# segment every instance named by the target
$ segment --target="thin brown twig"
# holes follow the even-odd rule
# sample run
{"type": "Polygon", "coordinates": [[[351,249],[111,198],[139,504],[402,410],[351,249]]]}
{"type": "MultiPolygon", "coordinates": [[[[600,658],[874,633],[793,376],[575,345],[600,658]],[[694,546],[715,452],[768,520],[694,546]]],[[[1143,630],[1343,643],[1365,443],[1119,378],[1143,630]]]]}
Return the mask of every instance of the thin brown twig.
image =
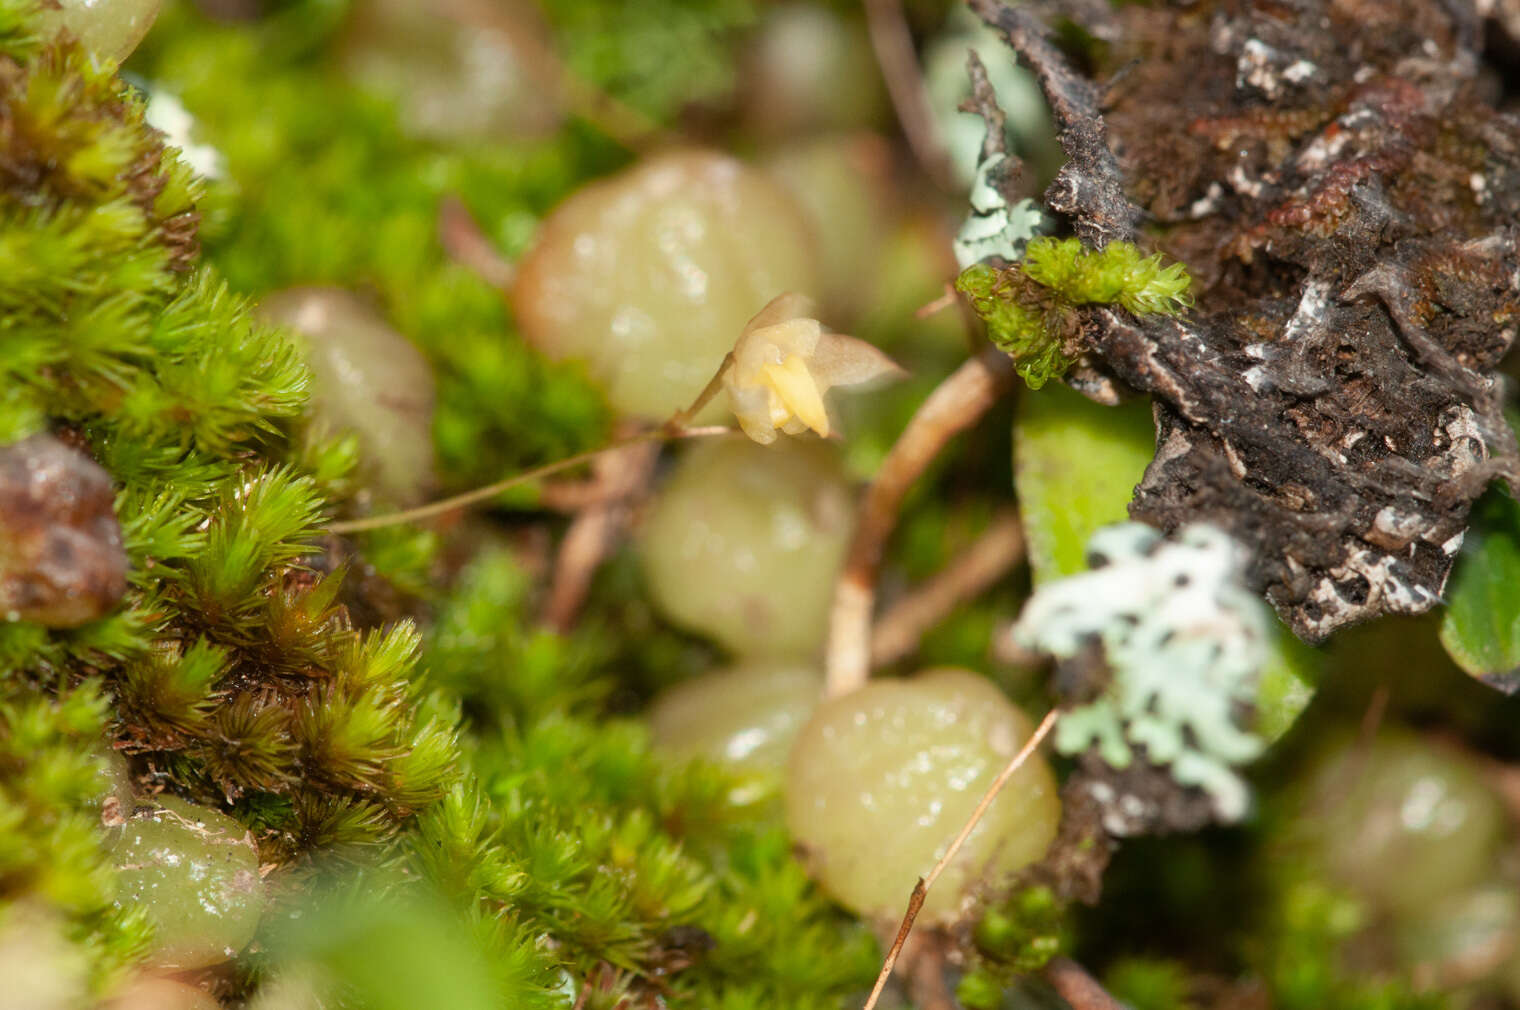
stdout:
{"type": "Polygon", "coordinates": [[[954,188],[950,162],[937,127],[927,89],[922,77],[910,29],[899,0],[865,0],[864,5],[870,39],[895,111],[911,150],[931,180],[942,189],[949,190],[954,188]]]}
{"type": "Polygon", "coordinates": [[[936,298],[915,310],[914,317],[920,320],[929,318],[956,303],[959,296],[954,287],[951,283],[945,281],[943,293],[936,298]]]}
{"type": "Polygon", "coordinates": [[[1076,962],[1064,956],[1057,956],[1048,963],[1043,972],[1045,978],[1062,998],[1075,1010],[1123,1010],[1123,1006],[1102,987],[1100,983],[1076,962]]]}
{"type": "Polygon", "coordinates": [[[439,209],[438,232],[440,243],[449,257],[469,270],[498,291],[509,292],[516,278],[516,265],[502,257],[472,214],[457,196],[444,197],[439,209]]]}
{"type": "Polygon", "coordinates": [[[889,608],[876,622],[872,633],[871,660],[873,668],[890,664],[910,654],[925,634],[962,603],[979,595],[1019,563],[1024,557],[1025,545],[1020,521],[1015,510],[1008,509],[999,513],[976,541],[950,561],[944,568],[889,608]]]}
{"type": "Polygon", "coordinates": [[[628,523],[632,501],[645,493],[657,456],[657,446],[648,442],[626,446],[600,456],[591,463],[596,482],[605,488],[605,497],[579,512],[565,533],[555,560],[554,573],[542,612],[542,622],[560,633],[568,632],[573,626],[588,593],[595,572],[618,543],[628,523]]]}
{"type": "Polygon", "coordinates": [[[439,515],[493,498],[504,491],[589,462],[606,453],[615,451],[637,444],[729,434],[734,430],[727,426],[718,425],[678,429],[664,427],[648,430],[630,438],[539,466],[467,492],[403,511],[330,523],[326,531],[335,534],[346,534],[410,522],[439,515]]]}
{"type": "Polygon", "coordinates": [[[1011,388],[1014,374],[1008,356],[990,347],[964,363],[935,389],[919,407],[881,465],[860,506],[856,529],[835,587],[831,609],[826,658],[826,694],[833,697],[863,686],[869,675],[871,651],[871,621],[874,605],[876,575],[887,539],[896,524],[899,507],[907,491],[953,436],[976,422],[1011,388]]]}
{"type": "Polygon", "coordinates": [[[958,1010],[958,1005],[952,996],[946,983],[945,972],[946,958],[942,942],[931,942],[918,950],[911,958],[911,974],[909,985],[912,1001],[919,1010],[958,1010]]]}
{"type": "Polygon", "coordinates": [[[1052,709],[1042,720],[1030,737],[996,777],[940,860],[915,885],[909,899],[907,910],[863,1010],[873,1010],[885,987],[930,888],[954,859],[965,842],[1009,780],[1038,748],[1060,717],[1060,710],[1052,709]]]}

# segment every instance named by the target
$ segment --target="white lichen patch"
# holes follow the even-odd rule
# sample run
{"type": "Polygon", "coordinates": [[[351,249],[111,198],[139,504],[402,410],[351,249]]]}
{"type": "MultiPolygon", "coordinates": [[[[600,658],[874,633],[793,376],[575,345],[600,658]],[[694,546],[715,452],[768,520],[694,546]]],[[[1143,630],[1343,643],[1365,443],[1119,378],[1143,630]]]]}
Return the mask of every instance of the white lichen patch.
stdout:
{"type": "Polygon", "coordinates": [[[196,142],[194,138],[196,130],[195,120],[176,96],[161,88],[151,87],[147,89],[148,101],[144,115],[148,124],[164,134],[166,146],[179,148],[183,160],[199,175],[207,179],[221,179],[225,173],[225,159],[218,149],[210,145],[196,142]]]}
{"type": "Polygon", "coordinates": [[[971,211],[954,239],[954,250],[959,267],[963,269],[994,256],[1013,262],[1021,259],[1028,240],[1046,228],[1046,218],[1038,203],[1028,198],[1009,204],[993,182],[1007,160],[1006,155],[996,154],[979,164],[969,199],[971,211]]]}
{"type": "Polygon", "coordinates": [[[1056,748],[1069,755],[1095,747],[1109,766],[1127,768],[1141,747],[1148,762],[1168,767],[1178,784],[1200,787],[1210,797],[1218,818],[1237,821],[1247,811],[1249,792],[1235,767],[1258,756],[1263,742],[1238,722],[1254,701],[1258,672],[1268,656],[1269,617],[1264,604],[1240,581],[1246,556],[1243,548],[1221,530],[1205,525],[1188,526],[1171,541],[1144,524],[1126,523],[1102,529],[1090,542],[1094,570],[1043,587],[1029,600],[1013,632],[1019,644],[1061,658],[1072,658],[1096,643],[1113,676],[1103,696],[1064,715],[1056,728],[1056,748]]]}

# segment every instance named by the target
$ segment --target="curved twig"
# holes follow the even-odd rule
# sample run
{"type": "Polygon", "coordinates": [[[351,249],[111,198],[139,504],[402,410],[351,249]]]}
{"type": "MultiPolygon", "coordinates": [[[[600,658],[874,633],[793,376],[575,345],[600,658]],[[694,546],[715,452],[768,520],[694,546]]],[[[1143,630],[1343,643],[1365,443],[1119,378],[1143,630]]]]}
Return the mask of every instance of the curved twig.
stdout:
{"type": "Polygon", "coordinates": [[[949,158],[943,145],[920,69],[911,33],[899,0],[865,0],[864,6],[871,43],[897,117],[913,154],[933,182],[942,189],[949,190],[954,187],[949,158]]]}
{"type": "Polygon", "coordinates": [[[871,643],[871,664],[873,668],[890,664],[913,652],[923,635],[961,604],[978,596],[1020,562],[1024,558],[1025,546],[1021,523],[1015,510],[1007,509],[998,514],[978,539],[937,573],[889,608],[875,623],[871,643]]]}
{"type": "Polygon", "coordinates": [[[1014,373],[1008,356],[990,347],[962,364],[933,391],[916,412],[892,448],[861,502],[855,533],[836,584],[831,610],[826,659],[826,694],[833,697],[864,685],[869,673],[871,650],[871,621],[875,595],[875,581],[885,543],[896,524],[899,506],[910,487],[954,435],[975,423],[1012,385],[1014,373]]]}
{"type": "MultiPolygon", "coordinates": [[[[927,875],[919,879],[910,896],[907,910],[863,1010],[873,1010],[890,976],[930,888],[955,857],[971,833],[1009,780],[1038,748],[1060,717],[1060,710],[1052,709],[1043,719],[1029,738],[993,781],[970,816],[944,854],[927,875]]],[[[1101,1004],[1075,1004],[1081,1010],[1101,1007],[1101,1004]]]]}
{"type": "Polygon", "coordinates": [[[1089,973],[1073,960],[1059,955],[1049,962],[1043,972],[1045,978],[1062,998],[1075,1010],[1124,1010],[1123,1006],[1100,985],[1089,973]]]}

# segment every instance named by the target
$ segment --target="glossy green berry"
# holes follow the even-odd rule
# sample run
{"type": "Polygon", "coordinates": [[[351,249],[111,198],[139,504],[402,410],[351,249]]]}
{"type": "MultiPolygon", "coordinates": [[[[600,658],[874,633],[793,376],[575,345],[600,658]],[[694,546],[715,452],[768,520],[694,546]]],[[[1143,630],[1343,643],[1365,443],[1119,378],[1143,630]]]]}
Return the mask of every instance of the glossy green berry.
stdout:
{"type": "Polygon", "coordinates": [[[1384,909],[1397,913],[1416,914],[1444,897],[1467,890],[1490,876],[1507,824],[1502,805],[1469,760],[1456,751],[1407,732],[1388,731],[1364,746],[1352,740],[1331,749],[1311,772],[1298,827],[1330,880],[1384,909]]]}
{"type": "Polygon", "coordinates": [[[435,381],[427,360],[407,339],[390,327],[377,311],[351,293],[336,288],[302,287],[281,291],[263,300],[258,311],[266,321],[291,328],[302,340],[312,375],[311,411],[314,435],[325,437],[349,432],[360,439],[361,481],[374,492],[395,505],[413,504],[426,497],[434,479],[434,449],[431,430],[435,393],[435,381]]]}
{"type": "Polygon", "coordinates": [[[889,244],[892,222],[891,149],[882,137],[866,133],[830,135],[787,146],[765,159],[764,168],[805,208],[818,245],[824,286],[821,294],[837,325],[846,326],[867,306],[878,265],[889,244]]]}
{"type": "Polygon", "coordinates": [[[859,128],[883,120],[889,106],[864,21],[817,3],[786,2],[764,5],[761,21],[743,57],[745,120],[757,132],[766,136],[791,138],[815,131],[859,128]]]}
{"type": "Polygon", "coordinates": [[[578,190],[545,220],[534,246],[520,262],[512,300],[524,335],[550,357],[583,360],[617,412],[659,421],[689,404],[711,379],[748,320],[777,295],[791,290],[816,297],[819,287],[812,236],[804,214],[792,198],[762,172],[725,155],[706,151],[687,151],[652,157],[617,175],[578,190]]]}
{"type": "Polygon", "coordinates": [[[205,990],[183,982],[151,975],[141,975],[129,982],[122,991],[106,1004],[105,1010],[219,1010],[220,1004],[205,990]]]}
{"type": "Polygon", "coordinates": [[[1444,990],[1476,981],[1497,972],[1512,954],[1520,953],[1516,946],[1520,935],[1520,894],[1511,882],[1495,879],[1466,890],[1445,896],[1400,918],[1396,930],[1400,961],[1418,984],[1444,990]]]}
{"type": "Polygon", "coordinates": [[[247,829],[227,815],[171,797],[160,797],[156,807],[134,814],[125,825],[111,830],[110,849],[119,873],[118,905],[144,907],[156,930],[150,960],[159,968],[194,969],[226,961],[243,949],[253,937],[265,905],[265,888],[259,873],[258,851],[247,829]]]}
{"type": "Polygon", "coordinates": [[[154,22],[163,5],[162,0],[56,0],[51,4],[43,4],[38,26],[44,35],[65,30],[74,37],[104,66],[117,66],[135,49],[154,22]]]}
{"type": "MultiPolygon", "coordinates": [[[[966,670],[943,669],[926,672],[912,679],[875,681],[852,693],[825,701],[800,733],[790,757],[786,787],[787,823],[817,880],[835,899],[864,917],[890,921],[901,915],[911,888],[945,852],[993,780],[1031,734],[1031,721],[988,680],[966,670]]],[[[926,898],[919,921],[926,924],[946,924],[961,919],[967,903],[981,885],[995,886],[1043,856],[1056,833],[1061,809],[1053,774],[1043,758],[1035,754],[1015,773],[926,898]]]]}
{"type": "Polygon", "coordinates": [[[677,685],[656,698],[648,714],[656,748],[681,759],[701,758],[724,766],[738,775],[739,783],[729,797],[736,803],[752,802],[772,792],[779,785],[793,741],[821,700],[823,681],[818,670],[788,661],[752,660],[677,685]]]}
{"type": "Polygon", "coordinates": [[[651,594],[660,611],[676,623],[714,638],[738,655],[807,658],[819,650],[825,633],[829,600],[853,524],[853,496],[833,445],[787,438],[766,447],[737,436],[691,446],[659,491],[643,522],[640,557],[651,594]]]}
{"type": "Polygon", "coordinates": [[[542,76],[553,68],[531,62],[550,45],[546,32],[529,5],[516,5],[509,17],[487,4],[420,3],[415,0],[365,0],[354,5],[340,49],[343,68],[359,83],[394,100],[405,128],[415,136],[450,139],[538,137],[553,130],[562,118],[562,104],[554,88],[545,88],[542,76]]]}

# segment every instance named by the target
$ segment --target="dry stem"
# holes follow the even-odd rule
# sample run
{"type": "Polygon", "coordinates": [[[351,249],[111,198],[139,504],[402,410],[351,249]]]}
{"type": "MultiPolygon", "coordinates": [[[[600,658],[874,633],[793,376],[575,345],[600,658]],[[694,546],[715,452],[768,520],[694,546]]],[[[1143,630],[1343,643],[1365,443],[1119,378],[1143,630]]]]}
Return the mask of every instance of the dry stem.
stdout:
{"type": "Polygon", "coordinates": [[[871,624],[877,571],[887,539],[895,525],[900,504],[911,486],[953,436],[975,423],[1011,387],[1014,374],[1008,356],[990,347],[962,364],[933,391],[915,413],[883,463],[861,502],[856,530],[836,585],[831,611],[826,658],[826,694],[833,697],[864,685],[869,673],[871,650],[871,624]]]}
{"type": "Polygon", "coordinates": [[[987,529],[973,544],[947,564],[945,568],[889,608],[876,623],[871,640],[871,663],[873,667],[884,666],[905,657],[915,649],[923,635],[961,604],[978,596],[1014,567],[1024,557],[1024,541],[1017,513],[1010,508],[999,513],[987,529]]]}
{"type": "Polygon", "coordinates": [[[630,438],[542,465],[479,488],[404,511],[335,522],[326,527],[328,533],[345,534],[396,525],[432,517],[490,499],[509,489],[592,461],[604,454],[617,451],[633,445],[679,439],[707,437],[732,433],[733,429],[726,426],[705,426],[674,430],[662,428],[648,430],[630,438]]]}
{"type": "Polygon", "coordinates": [[[572,627],[590,588],[591,580],[603,561],[616,546],[628,523],[632,503],[645,492],[657,457],[657,446],[645,441],[606,453],[591,462],[595,483],[602,489],[602,496],[579,511],[566,531],[556,558],[554,573],[542,614],[543,624],[564,634],[572,627]]]}
{"type": "MultiPolygon", "coordinates": [[[[971,833],[1009,780],[1035,751],[1054,726],[1060,715],[1060,710],[1050,710],[1030,737],[993,781],[962,828],[943,855],[926,876],[919,879],[912,891],[905,915],[863,1010],[873,1010],[890,976],[930,888],[955,857],[971,833]]],[[[1102,1004],[1088,1004],[1096,1008],[1102,1004]]]]}
{"type": "Polygon", "coordinates": [[[1057,956],[1049,962],[1043,972],[1045,978],[1062,998],[1075,1010],[1123,1010],[1123,1006],[1103,989],[1101,985],[1076,962],[1063,956],[1057,956]]]}
{"type": "Polygon", "coordinates": [[[953,188],[949,159],[940,137],[926,87],[921,74],[911,33],[899,0],[866,0],[864,5],[870,38],[891,100],[909,146],[931,180],[945,190],[953,188]]]}
{"type": "Polygon", "coordinates": [[[502,257],[472,214],[458,197],[450,196],[444,199],[439,208],[438,227],[439,240],[449,257],[475,274],[495,289],[504,293],[509,292],[516,278],[516,265],[502,257]]]}

